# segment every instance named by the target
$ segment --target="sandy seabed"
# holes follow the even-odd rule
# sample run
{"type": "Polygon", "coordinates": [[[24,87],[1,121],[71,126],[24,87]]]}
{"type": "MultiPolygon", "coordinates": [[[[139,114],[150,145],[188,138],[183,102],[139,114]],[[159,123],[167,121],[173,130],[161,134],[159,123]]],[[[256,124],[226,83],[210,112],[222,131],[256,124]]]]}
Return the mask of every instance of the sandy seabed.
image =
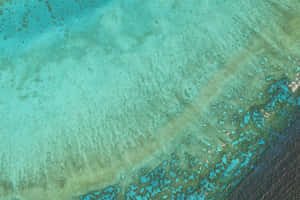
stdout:
{"type": "Polygon", "coordinates": [[[278,110],[284,110],[292,116],[293,111],[299,104],[300,44],[300,2],[296,0],[254,0],[200,1],[156,0],[150,1],[121,0],[112,2],[76,1],[39,1],[33,2],[11,1],[0,1],[0,200],[50,200],[89,199],[86,193],[93,196],[115,195],[111,198],[124,199],[223,199],[220,195],[230,190],[251,167],[251,162],[259,157],[261,151],[274,139],[275,131],[286,125],[290,119],[278,110]],[[113,189],[97,193],[90,192],[113,186],[113,189]],[[168,184],[156,183],[167,178],[172,182],[168,184]]]}

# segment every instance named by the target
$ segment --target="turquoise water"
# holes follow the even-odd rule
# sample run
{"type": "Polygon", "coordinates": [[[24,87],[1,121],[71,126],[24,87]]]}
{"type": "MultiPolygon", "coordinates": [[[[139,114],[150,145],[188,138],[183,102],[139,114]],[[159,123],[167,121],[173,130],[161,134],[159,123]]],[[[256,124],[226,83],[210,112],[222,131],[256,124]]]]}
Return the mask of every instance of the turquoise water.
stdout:
{"type": "Polygon", "coordinates": [[[299,109],[300,63],[300,3],[295,0],[266,1],[246,0],[181,1],[173,0],[140,1],[136,0],[102,1],[6,1],[0,1],[0,199],[8,200],[88,199],[224,199],[255,165],[263,151],[279,138],[285,137],[280,131],[288,126],[295,119],[294,112],[299,109]]]}

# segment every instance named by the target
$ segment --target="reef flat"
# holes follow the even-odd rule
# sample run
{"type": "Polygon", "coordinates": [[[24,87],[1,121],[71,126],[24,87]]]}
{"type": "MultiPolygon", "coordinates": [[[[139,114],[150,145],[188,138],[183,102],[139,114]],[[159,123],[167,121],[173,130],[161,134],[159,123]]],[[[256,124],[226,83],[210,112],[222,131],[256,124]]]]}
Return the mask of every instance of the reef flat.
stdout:
{"type": "Polygon", "coordinates": [[[0,164],[0,200],[10,200],[129,199],[224,199],[249,172],[266,148],[284,135],[281,131],[289,126],[296,118],[295,111],[299,109],[300,63],[300,2],[296,0],[262,1],[245,0],[209,1],[189,0],[184,2],[176,0],[162,0],[146,1],[128,0],[107,2],[101,1],[34,1],[30,2],[12,1],[1,5],[0,10],[0,164]]]}

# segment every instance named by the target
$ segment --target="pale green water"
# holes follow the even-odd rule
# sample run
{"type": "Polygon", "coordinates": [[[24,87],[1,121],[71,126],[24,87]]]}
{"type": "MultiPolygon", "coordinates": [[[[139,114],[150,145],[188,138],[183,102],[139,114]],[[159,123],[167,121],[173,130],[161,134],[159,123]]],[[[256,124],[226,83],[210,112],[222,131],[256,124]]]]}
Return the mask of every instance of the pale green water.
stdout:
{"type": "MultiPolygon", "coordinates": [[[[197,185],[209,175],[210,169],[217,168],[214,163],[223,162],[220,176],[214,180],[215,186],[204,190],[198,199],[221,198],[213,195],[224,186],[228,187],[235,179],[238,166],[248,159],[255,159],[259,148],[267,144],[258,141],[272,139],[269,133],[253,124],[240,127],[240,122],[254,106],[261,108],[269,101],[266,91],[271,85],[285,76],[290,82],[295,81],[295,85],[289,87],[290,94],[297,100],[296,74],[300,66],[300,2],[295,0],[267,1],[246,0],[242,1],[196,1],[156,0],[152,1],[122,0],[104,3],[90,2],[82,3],[69,1],[29,2],[25,8],[21,1],[2,5],[0,9],[0,94],[0,199],[20,198],[26,200],[71,199],[87,192],[116,184],[120,185],[121,189],[138,182],[138,172],[143,168],[153,169],[174,153],[184,159],[184,152],[198,158],[201,169],[197,180],[181,181],[171,184],[197,185]],[[225,176],[235,169],[234,173],[225,176]]],[[[259,110],[267,125],[272,123],[274,114],[259,110]]],[[[198,166],[187,166],[183,163],[181,167],[189,173],[198,171],[198,166]]],[[[165,194],[155,193],[151,199],[162,199],[165,194]]],[[[242,171],[250,165],[250,161],[240,167],[242,171]]],[[[173,199],[168,194],[167,199],[173,199]]]]}

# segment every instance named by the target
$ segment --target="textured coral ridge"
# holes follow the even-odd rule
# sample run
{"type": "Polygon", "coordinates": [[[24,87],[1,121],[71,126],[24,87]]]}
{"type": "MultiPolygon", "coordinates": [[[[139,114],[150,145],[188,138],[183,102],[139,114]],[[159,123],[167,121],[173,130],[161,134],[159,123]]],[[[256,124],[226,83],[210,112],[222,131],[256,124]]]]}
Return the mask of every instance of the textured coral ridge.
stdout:
{"type": "MultiPolygon", "coordinates": [[[[247,172],[255,167],[256,160],[269,144],[286,137],[281,131],[291,125],[295,120],[297,109],[299,110],[300,106],[300,98],[299,93],[295,94],[288,90],[288,85],[289,81],[285,78],[277,81],[271,81],[272,83],[268,89],[264,94],[267,100],[263,104],[251,106],[248,111],[244,111],[239,114],[237,113],[225,120],[240,127],[234,132],[232,137],[228,138],[228,143],[232,144],[230,151],[225,152],[218,149],[214,152],[219,157],[211,162],[203,162],[197,154],[208,151],[212,148],[208,143],[206,148],[199,148],[199,152],[192,156],[188,151],[183,153],[179,147],[173,153],[153,170],[145,169],[141,169],[134,183],[122,187],[122,181],[119,185],[110,186],[100,191],[90,193],[79,197],[80,200],[88,200],[95,199],[99,200],[112,199],[124,199],[128,200],[135,199],[139,200],[154,199],[191,200],[212,199],[224,199],[234,186],[238,184],[247,173],[247,172]],[[274,112],[275,118],[271,121],[266,120],[261,111],[262,109],[266,112],[274,112]],[[260,136],[263,134],[267,135],[264,137],[260,136]]],[[[196,140],[187,136],[183,141],[186,146],[195,145],[196,140]],[[193,143],[185,141],[190,139],[193,143]]],[[[228,105],[219,103],[216,108],[219,112],[223,112],[228,105]]]]}
{"type": "MultiPolygon", "coordinates": [[[[69,22],[61,25],[42,20],[40,24],[30,25],[16,33],[3,28],[6,20],[16,19],[13,7],[0,10],[1,33],[0,54],[0,111],[2,115],[0,127],[0,199],[17,199],[26,200],[115,198],[142,199],[179,198],[211,198],[223,191],[229,191],[245,174],[253,161],[269,143],[279,137],[279,130],[293,120],[292,111],[299,106],[299,51],[299,1],[192,1],[133,1],[115,1],[104,8],[91,10],[82,16],[69,17],[69,22]],[[38,34],[29,34],[35,29],[43,29],[44,24],[48,31],[38,34]],[[88,191],[99,191],[84,195],[88,191]]],[[[62,7],[49,2],[51,13],[62,7]]],[[[52,19],[59,19],[57,12],[52,19]]],[[[29,23],[31,14],[27,14],[29,23]]]]}

